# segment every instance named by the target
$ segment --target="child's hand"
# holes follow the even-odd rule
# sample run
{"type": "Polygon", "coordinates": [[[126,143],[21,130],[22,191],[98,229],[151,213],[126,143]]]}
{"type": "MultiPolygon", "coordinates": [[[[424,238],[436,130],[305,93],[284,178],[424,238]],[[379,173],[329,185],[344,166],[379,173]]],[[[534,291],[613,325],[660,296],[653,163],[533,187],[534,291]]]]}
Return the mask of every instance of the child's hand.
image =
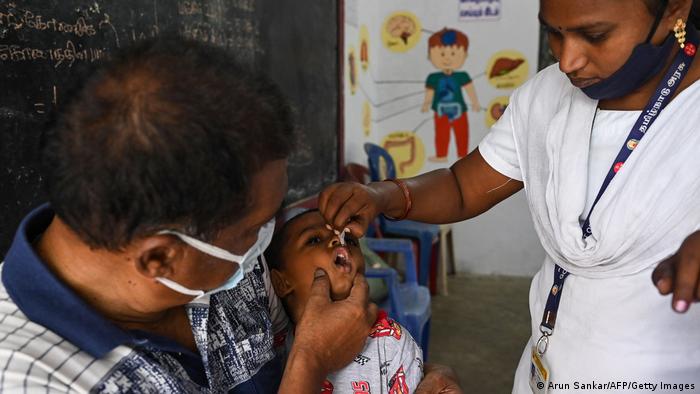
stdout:
{"type": "Polygon", "coordinates": [[[661,294],[665,295],[673,293],[672,307],[677,312],[682,313],[686,312],[692,303],[700,299],[700,231],[697,231],[686,238],[677,253],[662,262],[657,266],[652,275],[652,279],[661,294]]]}
{"type": "Polygon", "coordinates": [[[481,112],[482,110],[482,108],[479,102],[477,102],[472,104],[472,110],[475,112],[481,112]]]}
{"type": "Polygon", "coordinates": [[[429,111],[430,109],[430,103],[424,103],[421,109],[422,110],[420,111],[424,113],[429,111]]]}

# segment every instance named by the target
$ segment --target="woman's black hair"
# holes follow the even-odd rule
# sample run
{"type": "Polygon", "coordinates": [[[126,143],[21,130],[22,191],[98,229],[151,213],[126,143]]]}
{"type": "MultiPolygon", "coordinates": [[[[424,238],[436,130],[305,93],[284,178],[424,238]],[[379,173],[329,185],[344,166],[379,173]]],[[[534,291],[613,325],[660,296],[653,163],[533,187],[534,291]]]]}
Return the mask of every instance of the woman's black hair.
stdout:
{"type": "MultiPolygon", "coordinates": [[[[700,29],[700,0],[692,0],[691,12],[688,20],[690,24],[693,24],[696,28],[700,29]]],[[[644,0],[647,7],[649,11],[652,15],[656,15],[660,9],[664,7],[670,0],[644,0]]]]}

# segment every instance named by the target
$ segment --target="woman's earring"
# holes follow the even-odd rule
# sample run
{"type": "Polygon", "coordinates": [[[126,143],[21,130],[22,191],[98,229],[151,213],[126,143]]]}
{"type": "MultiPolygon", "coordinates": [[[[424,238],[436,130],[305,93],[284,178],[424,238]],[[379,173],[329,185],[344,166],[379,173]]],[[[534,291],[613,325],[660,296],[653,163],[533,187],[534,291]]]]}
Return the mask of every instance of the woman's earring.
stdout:
{"type": "Polygon", "coordinates": [[[683,20],[679,18],[676,23],[673,29],[676,38],[682,50],[685,47],[686,35],[686,24],[683,20]]]}

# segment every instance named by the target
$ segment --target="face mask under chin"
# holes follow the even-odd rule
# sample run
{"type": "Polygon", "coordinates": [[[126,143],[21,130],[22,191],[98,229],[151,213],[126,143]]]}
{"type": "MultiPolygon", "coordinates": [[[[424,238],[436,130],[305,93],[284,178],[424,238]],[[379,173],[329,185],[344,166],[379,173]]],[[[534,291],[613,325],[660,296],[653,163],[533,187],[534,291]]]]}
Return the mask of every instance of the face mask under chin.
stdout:
{"type": "Polygon", "coordinates": [[[643,85],[661,72],[666,64],[670,56],[675,45],[675,41],[673,35],[669,35],[661,46],[655,46],[650,43],[643,43],[636,46],[631,55],[623,65],[609,77],[588,87],[582,88],[583,93],[592,99],[599,100],[614,99],[623,97],[632,92],[643,85]]]}
{"type": "MultiPolygon", "coordinates": [[[[673,34],[669,33],[664,42],[659,46],[652,45],[651,40],[656,32],[668,5],[668,1],[664,0],[657,12],[651,28],[644,42],[636,46],[624,64],[609,77],[597,83],[581,89],[590,99],[601,100],[614,99],[624,97],[642,86],[663,70],[675,46],[675,40],[673,34]]],[[[695,30],[692,24],[688,24],[688,33],[692,34],[695,30]]]]}

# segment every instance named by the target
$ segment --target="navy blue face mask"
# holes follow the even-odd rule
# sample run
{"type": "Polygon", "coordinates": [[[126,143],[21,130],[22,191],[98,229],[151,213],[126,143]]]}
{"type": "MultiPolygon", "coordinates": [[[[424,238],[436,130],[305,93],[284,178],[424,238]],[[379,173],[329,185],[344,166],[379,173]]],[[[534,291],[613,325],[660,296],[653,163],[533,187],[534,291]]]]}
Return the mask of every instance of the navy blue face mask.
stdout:
{"type": "MultiPolygon", "coordinates": [[[[674,36],[670,33],[661,46],[654,46],[650,41],[657,29],[666,8],[667,1],[663,1],[663,5],[657,15],[651,30],[645,42],[637,45],[628,59],[620,68],[607,78],[582,89],[585,94],[592,99],[601,100],[618,98],[627,95],[660,73],[665,66],[675,44],[674,36]]],[[[692,28],[689,22],[688,27],[692,28]]]]}

